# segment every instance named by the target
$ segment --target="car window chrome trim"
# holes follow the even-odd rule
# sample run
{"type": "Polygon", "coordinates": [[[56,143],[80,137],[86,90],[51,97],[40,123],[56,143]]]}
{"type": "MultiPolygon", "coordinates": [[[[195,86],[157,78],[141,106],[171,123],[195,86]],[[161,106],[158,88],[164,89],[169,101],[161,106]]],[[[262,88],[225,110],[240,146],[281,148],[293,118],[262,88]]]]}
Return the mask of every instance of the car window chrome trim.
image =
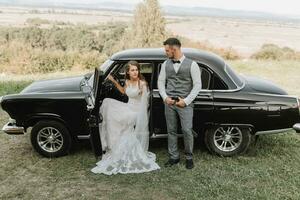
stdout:
{"type": "MultiPolygon", "coordinates": [[[[200,93],[201,91],[206,92],[235,92],[240,90],[245,87],[246,84],[244,79],[243,76],[241,81],[244,83],[240,86],[239,87],[236,83],[228,73],[226,70],[226,65],[227,65],[224,60],[224,67],[223,65],[224,70],[229,78],[230,78],[236,87],[235,89],[220,90],[216,90],[202,89],[201,88],[200,93]]],[[[193,60],[198,63],[199,63],[208,67],[208,70],[212,72],[212,73],[216,73],[217,74],[214,70],[212,70],[211,66],[205,62],[198,60],[193,60]]],[[[158,91],[158,89],[153,89],[153,91],[158,91]]],[[[239,76],[242,76],[238,74],[236,74],[239,76]]],[[[199,67],[201,67],[200,65],[199,67]]]]}
{"type": "MultiPolygon", "coordinates": [[[[243,87],[244,89],[245,84],[246,84],[244,79],[240,80],[244,83],[240,86],[239,87],[236,83],[228,73],[226,70],[226,65],[228,65],[224,62],[226,61],[222,62],[224,63],[224,67],[223,65],[224,70],[229,78],[230,78],[236,87],[235,89],[219,90],[207,90],[205,89],[200,91],[200,92],[202,91],[217,92],[235,92],[241,90],[243,87]]],[[[216,72],[212,70],[211,66],[205,62],[200,61],[196,61],[207,66],[212,72],[217,74],[216,72]]],[[[238,76],[240,76],[239,74],[238,76]]]]}
{"type": "Polygon", "coordinates": [[[245,82],[243,82],[243,85],[234,89],[222,90],[211,90],[214,92],[236,92],[244,88],[245,86],[245,82]]]}
{"type": "Polygon", "coordinates": [[[299,114],[300,116],[300,105],[299,98],[295,96],[295,97],[297,101],[297,103],[299,114]]]}
{"type": "MultiPolygon", "coordinates": [[[[219,91],[234,91],[239,90],[244,87],[245,83],[245,81],[244,80],[240,80],[244,83],[242,84],[244,85],[240,86],[235,82],[226,69],[227,64],[226,63],[223,59],[223,70],[227,73],[225,74],[229,77],[236,87],[237,88],[225,90],[216,90],[219,91]]],[[[207,62],[199,61],[200,60],[196,61],[202,64],[207,66],[212,72],[217,74],[214,70],[213,71],[211,65],[206,63],[207,62]]],[[[239,76],[238,73],[237,76],[239,76]]],[[[226,82],[225,83],[228,85],[226,82]]],[[[215,91],[214,89],[213,91],[215,91]]]]}
{"type": "Polygon", "coordinates": [[[299,98],[295,95],[285,95],[277,94],[263,93],[251,92],[251,94],[260,95],[268,96],[281,97],[285,97],[294,98],[298,99],[299,98]]]}
{"type": "Polygon", "coordinates": [[[100,67],[99,65],[99,69],[105,73],[114,62],[115,61],[110,58],[108,58],[100,67]]]}
{"type": "MultiPolygon", "coordinates": [[[[244,83],[244,85],[240,87],[235,89],[223,90],[215,90],[201,89],[199,93],[200,94],[202,92],[215,92],[213,93],[218,92],[235,92],[241,90],[245,85],[244,83]]],[[[159,90],[157,89],[153,89],[153,91],[158,91],[159,93],[159,90]]]]}
{"type": "MultiPolygon", "coordinates": [[[[227,69],[227,68],[230,66],[225,63],[224,66],[224,70],[226,73],[230,78],[236,86],[238,89],[238,87],[242,87],[243,86],[239,86],[231,76],[228,72],[227,69]]],[[[246,81],[243,80],[241,80],[244,85],[244,83],[246,81]]],[[[236,74],[238,77],[238,79],[240,75],[238,74],[236,74]]],[[[236,72],[232,70],[235,74],[236,72]]]]}
{"type": "Polygon", "coordinates": [[[2,96],[0,96],[0,107],[2,110],[2,106],[1,103],[3,99],[4,95],[2,96]]]}

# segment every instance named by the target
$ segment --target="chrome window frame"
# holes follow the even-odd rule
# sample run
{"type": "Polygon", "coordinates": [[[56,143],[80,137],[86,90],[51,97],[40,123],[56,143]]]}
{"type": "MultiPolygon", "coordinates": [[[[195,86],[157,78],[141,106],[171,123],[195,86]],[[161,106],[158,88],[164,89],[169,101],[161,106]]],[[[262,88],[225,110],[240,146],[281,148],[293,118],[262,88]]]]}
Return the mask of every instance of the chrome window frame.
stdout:
{"type": "MultiPolygon", "coordinates": [[[[240,87],[242,87],[240,86],[239,86],[230,74],[230,72],[229,74],[227,68],[230,66],[225,63],[224,64],[224,70],[226,73],[237,87],[237,88],[240,87]]],[[[242,85],[244,84],[244,80],[240,80],[242,83],[242,85]]],[[[240,78],[238,74],[235,75],[239,78],[240,78]]],[[[232,71],[235,73],[233,70],[232,71]]]]}
{"type": "MultiPolygon", "coordinates": [[[[245,81],[243,77],[239,74],[236,75],[240,77],[238,78],[242,78],[241,80],[243,84],[241,86],[237,85],[237,84],[226,70],[226,65],[227,65],[224,61],[224,65],[223,68],[227,75],[229,77],[236,87],[235,89],[219,90],[202,89],[200,90],[199,95],[202,92],[235,92],[240,90],[245,87],[245,81]]],[[[213,71],[211,66],[212,65],[210,65],[205,62],[197,60],[193,60],[198,64],[199,63],[204,65],[208,67],[212,72],[217,74],[214,70],[213,71]]],[[[153,91],[158,91],[158,89],[153,89],[153,91]]],[[[161,62],[160,65],[162,64],[161,62]]],[[[159,76],[159,73],[158,74],[159,76]]]]}
{"type": "MultiPolygon", "coordinates": [[[[231,76],[230,76],[226,70],[226,68],[225,70],[227,64],[224,61],[224,65],[223,68],[227,75],[232,81],[236,87],[235,89],[219,90],[213,90],[205,89],[201,89],[199,93],[201,93],[201,91],[206,92],[235,92],[241,90],[243,87],[244,89],[245,84],[245,80],[243,79],[240,80],[244,83],[240,86],[238,86],[231,76]]],[[[213,71],[211,65],[210,65],[206,63],[201,61],[202,62],[198,61],[194,61],[197,62],[198,64],[198,62],[204,65],[206,65],[212,72],[218,74],[214,71],[213,71]]],[[[242,79],[241,75],[238,74],[238,77],[239,75],[242,79]]]]}

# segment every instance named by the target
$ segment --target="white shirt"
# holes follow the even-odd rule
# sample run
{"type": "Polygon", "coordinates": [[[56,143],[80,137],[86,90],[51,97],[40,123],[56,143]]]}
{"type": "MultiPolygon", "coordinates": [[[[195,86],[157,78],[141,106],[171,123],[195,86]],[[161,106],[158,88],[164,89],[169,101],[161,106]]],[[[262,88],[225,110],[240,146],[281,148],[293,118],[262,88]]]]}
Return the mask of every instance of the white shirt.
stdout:
{"type": "MultiPolygon", "coordinates": [[[[202,87],[201,76],[201,72],[200,68],[196,62],[194,61],[192,62],[191,71],[191,75],[193,83],[193,87],[190,93],[187,97],[183,99],[186,105],[189,105],[196,97],[200,91],[202,87]]],[[[165,90],[166,76],[165,68],[166,66],[166,60],[161,66],[161,68],[157,83],[158,85],[159,92],[163,100],[165,101],[168,96],[167,95],[165,90]]],[[[177,73],[181,65],[181,64],[185,58],[184,54],[179,60],[180,60],[180,63],[173,63],[173,66],[176,73],[177,73]]]]}

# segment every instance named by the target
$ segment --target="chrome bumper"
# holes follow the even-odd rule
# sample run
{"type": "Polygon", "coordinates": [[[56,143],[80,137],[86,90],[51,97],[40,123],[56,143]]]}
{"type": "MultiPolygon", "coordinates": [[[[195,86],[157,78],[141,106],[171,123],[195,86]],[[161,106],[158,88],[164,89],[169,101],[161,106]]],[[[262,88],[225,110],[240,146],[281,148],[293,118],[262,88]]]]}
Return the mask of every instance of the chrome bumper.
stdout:
{"type": "Polygon", "coordinates": [[[293,129],[298,133],[300,133],[300,123],[297,123],[293,125],[293,129]]]}
{"type": "Polygon", "coordinates": [[[15,135],[24,134],[24,127],[22,127],[16,126],[15,121],[16,120],[10,119],[8,123],[7,123],[3,126],[2,131],[4,131],[6,133],[11,135],[15,135]]]}

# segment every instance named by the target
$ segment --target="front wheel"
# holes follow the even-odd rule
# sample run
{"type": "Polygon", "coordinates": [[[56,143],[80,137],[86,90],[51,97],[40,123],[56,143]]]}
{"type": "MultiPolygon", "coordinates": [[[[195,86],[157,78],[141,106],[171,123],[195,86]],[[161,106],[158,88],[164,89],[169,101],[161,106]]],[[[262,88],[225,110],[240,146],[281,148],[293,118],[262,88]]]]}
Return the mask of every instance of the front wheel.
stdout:
{"type": "Polygon", "coordinates": [[[50,120],[44,120],[39,122],[32,128],[31,135],[31,141],[32,145],[37,152],[43,156],[48,157],[57,157],[65,155],[68,153],[71,147],[72,141],[68,130],[65,126],[65,125],[59,122],[50,120]]]}
{"type": "Polygon", "coordinates": [[[210,128],[206,130],[205,135],[205,143],[207,147],[210,151],[211,152],[221,156],[232,156],[244,153],[248,148],[250,144],[251,140],[251,136],[250,131],[248,128],[241,128],[237,126],[232,126],[228,125],[230,126],[219,126],[210,128]]]}

